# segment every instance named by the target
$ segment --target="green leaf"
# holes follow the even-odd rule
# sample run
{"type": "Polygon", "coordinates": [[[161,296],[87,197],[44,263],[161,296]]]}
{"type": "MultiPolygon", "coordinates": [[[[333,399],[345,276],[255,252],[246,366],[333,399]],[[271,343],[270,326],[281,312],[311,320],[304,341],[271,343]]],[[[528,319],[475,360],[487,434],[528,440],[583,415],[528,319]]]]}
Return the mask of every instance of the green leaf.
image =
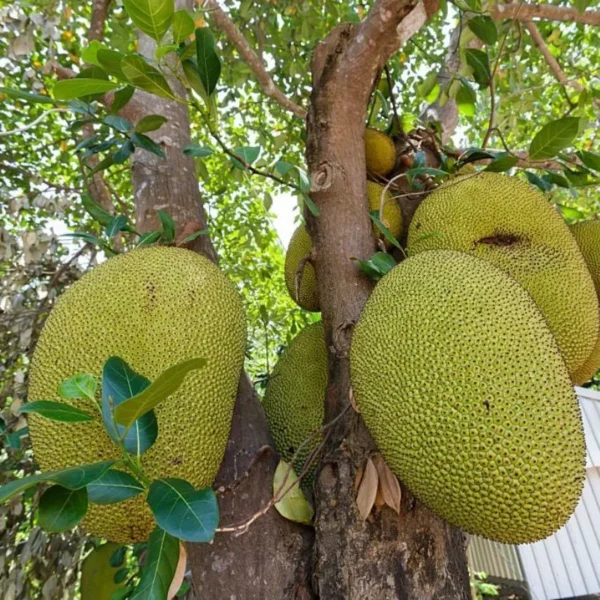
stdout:
{"type": "Polygon", "coordinates": [[[98,40],[91,40],[88,46],[84,48],[81,52],[81,59],[86,63],[93,64],[97,66],[102,67],[98,60],[97,56],[98,50],[104,47],[98,40]]]}
{"type": "Polygon", "coordinates": [[[468,25],[472,32],[487,45],[493,45],[497,42],[498,36],[497,28],[495,22],[488,16],[477,16],[472,18],[468,21],[468,25]]]}
{"type": "Polygon", "coordinates": [[[231,160],[234,166],[242,170],[246,168],[246,165],[252,165],[258,158],[260,154],[261,148],[260,146],[243,146],[234,148],[233,153],[241,159],[241,161],[231,158],[231,160]]]}
{"type": "Polygon", "coordinates": [[[542,160],[551,158],[571,144],[578,134],[581,120],[577,117],[565,117],[548,123],[534,136],[529,148],[529,160],[542,160]]]}
{"type": "Polygon", "coordinates": [[[106,226],[112,219],[112,215],[94,201],[91,196],[84,192],[81,197],[83,206],[87,213],[97,222],[101,225],[106,226]]]}
{"type": "Polygon", "coordinates": [[[491,77],[489,58],[487,52],[478,49],[468,48],[464,50],[464,52],[466,61],[468,66],[472,68],[474,80],[483,88],[489,86],[491,77]]]}
{"type": "Polygon", "coordinates": [[[215,50],[215,45],[214,38],[210,29],[205,27],[196,29],[196,52],[198,73],[207,96],[211,96],[215,89],[219,79],[221,70],[221,62],[215,50]]]}
{"type": "MultiPolygon", "coordinates": [[[[128,139],[122,143],[120,147],[112,156],[113,160],[113,164],[123,164],[135,150],[135,146],[128,139]]],[[[126,226],[125,229],[129,229],[126,226]]]]}
{"type": "Polygon", "coordinates": [[[291,521],[306,524],[311,524],[315,512],[307,500],[299,485],[298,478],[291,465],[282,460],[280,460],[275,472],[273,482],[273,495],[279,495],[289,489],[287,492],[275,505],[276,510],[285,518],[291,521]]]}
{"type": "Polygon", "coordinates": [[[102,48],[97,51],[97,59],[103,69],[109,74],[121,80],[125,80],[126,78],[122,69],[122,62],[125,57],[126,56],[115,50],[104,48],[102,48]]]}
{"type": "Polygon", "coordinates": [[[295,168],[295,165],[285,161],[280,160],[275,163],[275,169],[281,176],[285,176],[286,175],[292,170],[295,168]]]}
{"type": "Polygon", "coordinates": [[[468,82],[468,81],[460,81],[460,87],[457,92],[455,100],[460,113],[468,117],[473,117],[476,112],[476,92],[468,82]]]}
{"type": "Polygon", "coordinates": [[[157,524],[168,533],[183,541],[198,542],[212,542],[218,524],[219,512],[215,492],[210,488],[197,490],[188,482],[181,479],[167,478],[156,480],[152,483],[147,497],[147,501],[155,517],[157,524]]]}
{"type": "Polygon", "coordinates": [[[406,171],[405,175],[410,179],[414,178],[421,175],[427,175],[432,177],[436,179],[445,177],[449,175],[449,173],[443,170],[435,168],[429,167],[419,167],[415,168],[412,168],[406,171]]]}
{"type": "Polygon", "coordinates": [[[515,166],[518,162],[518,158],[507,153],[499,153],[485,169],[485,171],[496,172],[502,172],[506,171],[515,166]]]}
{"type": "Polygon", "coordinates": [[[179,558],[180,546],[180,541],[157,526],[150,535],[147,548],[147,558],[141,572],[141,579],[130,600],[164,600],[167,596],[168,591],[175,574],[179,558]]]}
{"type": "Polygon", "coordinates": [[[373,222],[376,226],[381,232],[385,238],[387,240],[398,249],[402,249],[398,241],[395,237],[383,223],[380,219],[378,210],[375,210],[370,213],[370,217],[373,222]]]}
{"type": "Polygon", "coordinates": [[[139,133],[134,133],[130,139],[134,145],[152,153],[166,160],[166,155],[164,151],[161,146],[149,137],[143,134],[139,133]]]}
{"type": "Polygon", "coordinates": [[[203,368],[206,364],[206,359],[196,358],[181,362],[171,367],[162,373],[147,387],[143,391],[120,404],[114,411],[116,422],[127,427],[132,424],[178,390],[189,372],[203,368]]]}
{"type": "Polygon", "coordinates": [[[123,72],[127,80],[136,87],[152,94],[169,99],[176,99],[165,77],[155,68],[149,64],[140,56],[135,55],[131,55],[124,58],[121,63],[123,72]]]}
{"type": "Polygon", "coordinates": [[[122,215],[117,215],[112,218],[110,223],[105,227],[105,233],[108,238],[112,238],[116,236],[119,232],[125,230],[127,227],[128,220],[126,216],[122,215]]]}
{"type": "Polygon", "coordinates": [[[103,94],[120,86],[117,83],[100,79],[78,78],[72,78],[59,81],[54,85],[53,92],[54,98],[60,100],[67,100],[95,94],[103,94]]]}
{"type": "Polygon", "coordinates": [[[208,229],[204,229],[204,230],[197,231],[186,237],[176,245],[181,246],[189,243],[201,236],[204,235],[208,235],[209,230],[208,229]]]}
{"type": "Polygon", "coordinates": [[[135,248],[139,248],[144,246],[148,246],[154,243],[159,240],[161,236],[161,232],[157,231],[152,231],[146,233],[141,236],[135,248]]]}
{"type": "Polygon", "coordinates": [[[592,4],[593,0],[574,0],[574,5],[576,9],[579,13],[584,11],[592,4]]]}
{"type": "Polygon", "coordinates": [[[185,10],[178,10],[174,13],[172,27],[173,39],[174,43],[178,45],[186,41],[187,38],[194,33],[195,25],[192,16],[185,10]]]}
{"type": "Polygon", "coordinates": [[[112,567],[116,568],[120,567],[123,563],[125,559],[127,551],[127,546],[121,546],[112,553],[109,559],[109,563],[112,567]]]}
{"type": "Polygon", "coordinates": [[[135,25],[142,31],[158,42],[160,41],[170,26],[174,13],[174,0],[123,0],[123,5],[125,9],[135,25]]]}
{"type": "Polygon", "coordinates": [[[424,99],[434,92],[437,83],[438,93],[439,94],[438,74],[437,71],[431,71],[426,77],[423,81],[416,85],[416,90],[418,95],[424,99]]]}
{"type": "Polygon", "coordinates": [[[496,154],[483,150],[479,148],[472,147],[465,150],[461,155],[459,161],[461,165],[467,164],[471,162],[474,162],[485,159],[494,159],[496,156],[496,154]]]}
{"type": "Polygon", "coordinates": [[[137,133],[144,133],[152,131],[159,129],[162,125],[168,121],[168,119],[161,115],[147,115],[138,121],[134,128],[137,133]]]}
{"type": "Polygon", "coordinates": [[[577,155],[583,163],[585,165],[591,169],[595,171],[600,172],[600,154],[594,152],[582,150],[577,152],[577,155]]]}
{"type": "Polygon", "coordinates": [[[124,582],[127,578],[129,573],[129,568],[125,567],[118,570],[115,574],[113,578],[113,582],[116,583],[120,583],[124,582]]]}
{"type": "Polygon", "coordinates": [[[189,60],[183,60],[181,64],[188,83],[193,90],[208,104],[209,98],[204,88],[196,62],[188,59],[189,60]]]}
{"type": "Polygon", "coordinates": [[[551,184],[556,185],[560,187],[568,189],[570,185],[569,181],[563,176],[557,173],[549,171],[541,178],[551,184]]]}
{"type": "Polygon", "coordinates": [[[538,176],[534,173],[526,171],[524,173],[529,182],[539,188],[541,191],[546,192],[552,189],[552,184],[545,181],[538,176]]]}
{"type": "Polygon", "coordinates": [[[19,410],[19,414],[28,413],[35,413],[51,420],[70,423],[92,421],[93,417],[87,413],[81,410],[67,404],[58,402],[41,400],[30,402],[21,406],[19,410]]]}
{"type": "Polygon", "coordinates": [[[561,212],[564,218],[572,221],[577,220],[583,219],[585,216],[583,212],[576,208],[560,204],[557,205],[561,212]]]}
{"type": "Polygon", "coordinates": [[[166,55],[177,50],[178,46],[174,44],[169,44],[167,45],[158,46],[155,51],[155,60],[159,61],[166,55]]]}
{"type": "Polygon", "coordinates": [[[189,144],[182,149],[184,155],[199,158],[203,158],[214,155],[214,150],[209,147],[205,146],[200,146],[196,144],[189,144]]]}
{"type": "Polygon", "coordinates": [[[86,398],[94,400],[97,387],[96,379],[90,374],[79,374],[62,382],[58,388],[58,392],[61,397],[73,399],[86,398]]]}
{"type": "Polygon", "coordinates": [[[111,411],[111,402],[113,410],[128,399],[135,396],[150,385],[150,381],[141,375],[132,370],[124,360],[118,357],[111,357],[106,362],[103,369],[102,382],[102,415],[105,428],[112,439],[117,442],[123,437],[122,442],[126,451],[132,454],[140,455],[153,445],[158,435],[158,426],[154,412],[149,412],[127,429],[118,425],[113,422],[114,415],[111,411]]]}
{"type": "Polygon", "coordinates": [[[74,528],[84,517],[88,507],[88,501],[87,492],[85,488],[73,490],[58,485],[54,485],[45,491],[40,498],[38,508],[38,521],[40,526],[48,532],[60,532],[74,528]]]}
{"type": "Polygon", "coordinates": [[[175,223],[172,218],[167,212],[162,209],[158,209],[157,214],[162,226],[162,230],[161,235],[164,241],[170,242],[174,241],[176,228],[175,223]]]}
{"type": "Polygon", "coordinates": [[[103,123],[112,128],[120,132],[126,133],[132,130],[133,126],[130,121],[120,116],[116,115],[109,115],[104,118],[103,123]]]}
{"type": "Polygon", "coordinates": [[[51,482],[62,486],[72,490],[85,487],[100,477],[110,468],[115,464],[115,461],[105,461],[88,465],[84,465],[70,468],[46,472],[26,477],[12,481],[0,487],[0,505],[13,496],[30,488],[40,483],[51,482]]]}
{"type": "Polygon", "coordinates": [[[108,504],[117,503],[135,496],[144,491],[144,487],[130,474],[120,470],[110,469],[87,487],[89,501],[96,504],[108,504]]]}
{"type": "Polygon", "coordinates": [[[377,268],[381,275],[385,275],[386,273],[397,265],[396,261],[393,256],[385,252],[377,252],[370,259],[375,268],[377,268]]]}
{"type": "Polygon", "coordinates": [[[135,91],[135,87],[128,85],[127,86],[115,92],[113,102],[110,108],[110,113],[115,114],[129,102],[135,91]]]}
{"type": "Polygon", "coordinates": [[[131,594],[132,590],[131,586],[127,586],[127,587],[117,590],[110,595],[109,600],[124,600],[125,598],[129,598],[129,594],[131,594]]]}
{"type": "Polygon", "coordinates": [[[45,104],[56,105],[61,103],[50,97],[45,95],[26,92],[20,90],[3,87],[0,86],[0,93],[17,100],[22,100],[29,103],[38,104],[45,104]]]}

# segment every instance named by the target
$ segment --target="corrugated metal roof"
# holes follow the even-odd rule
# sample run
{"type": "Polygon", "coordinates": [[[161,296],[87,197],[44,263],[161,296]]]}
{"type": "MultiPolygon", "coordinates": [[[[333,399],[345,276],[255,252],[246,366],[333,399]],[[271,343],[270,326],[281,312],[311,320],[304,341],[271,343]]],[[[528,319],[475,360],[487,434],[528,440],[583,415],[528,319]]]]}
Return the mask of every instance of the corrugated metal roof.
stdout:
{"type": "Polygon", "coordinates": [[[524,581],[525,579],[521,566],[516,546],[500,544],[477,536],[470,536],[469,543],[467,549],[467,556],[469,564],[475,572],[484,572],[493,576],[516,581],[524,581]]]}
{"type": "Polygon", "coordinates": [[[575,390],[579,398],[581,407],[586,440],[587,456],[586,467],[600,467],[600,392],[584,388],[575,387],[575,390]]]}

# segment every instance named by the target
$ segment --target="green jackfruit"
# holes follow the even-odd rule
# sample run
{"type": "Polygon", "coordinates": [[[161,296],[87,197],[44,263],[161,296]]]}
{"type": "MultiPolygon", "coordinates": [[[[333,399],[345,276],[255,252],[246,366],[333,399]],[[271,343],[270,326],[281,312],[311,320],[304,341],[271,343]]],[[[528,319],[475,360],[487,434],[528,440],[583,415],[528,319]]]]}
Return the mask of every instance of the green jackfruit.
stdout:
{"type": "Polygon", "coordinates": [[[512,277],[488,262],[461,252],[440,250],[421,253],[400,263],[380,281],[363,309],[353,335],[350,357],[353,395],[366,424],[388,465],[419,500],[451,523],[468,532],[510,544],[534,542],[559,529],[574,511],[582,490],[585,470],[585,448],[580,411],[564,361],[546,321],[528,293],[512,277]]]}
{"type": "MultiPolygon", "coordinates": [[[[581,251],[591,275],[598,296],[600,299],[600,220],[593,220],[591,221],[580,222],[571,226],[571,231],[581,251]]],[[[580,385],[590,380],[600,369],[600,336],[599,334],[595,347],[585,362],[573,375],[573,381],[575,385],[580,385]]]]}
{"type": "Polygon", "coordinates": [[[114,567],[110,565],[109,560],[114,553],[122,546],[114,543],[106,543],[101,546],[92,550],[82,563],[80,592],[81,596],[81,600],[111,600],[112,595],[118,590],[124,587],[124,581],[120,583],[114,583],[114,576],[121,567],[114,567]]]}
{"type": "Polygon", "coordinates": [[[395,145],[393,141],[387,134],[375,129],[367,128],[364,133],[365,149],[366,167],[368,172],[376,176],[385,176],[392,170],[395,164],[396,156],[395,145]]]}
{"type": "MultiPolygon", "coordinates": [[[[263,404],[273,439],[277,450],[284,460],[291,461],[294,453],[299,451],[293,461],[294,470],[299,475],[307,458],[322,441],[322,435],[311,435],[322,428],[324,417],[324,403],[328,377],[327,352],[322,323],[318,322],[308,326],[294,338],[275,366],[266,388],[263,404]],[[297,449],[305,440],[310,440],[299,450],[297,449]]],[[[310,483],[315,470],[314,464],[307,473],[303,481],[310,483]]]]}
{"type": "MultiPolygon", "coordinates": [[[[213,263],[196,253],[178,248],[152,247],[117,256],[98,266],[73,285],[61,296],[46,322],[35,351],[30,372],[29,399],[65,402],[83,409],[90,407],[90,400],[66,400],[56,391],[61,381],[81,373],[90,373],[99,378],[105,361],[112,356],[120,356],[136,371],[152,381],[170,366],[191,358],[205,358],[208,364],[202,369],[188,374],[180,389],[155,409],[158,425],[158,437],[154,445],[141,456],[142,464],[150,479],[161,477],[184,478],[198,488],[210,486],[215,478],[226,448],[238,382],[243,363],[246,341],[245,317],[241,299],[235,287],[213,263]]],[[[34,455],[43,471],[119,458],[118,450],[106,433],[98,417],[92,422],[69,424],[47,420],[32,413],[29,420],[34,455]]],[[[138,542],[146,539],[153,528],[153,519],[142,494],[121,503],[106,505],[91,504],[82,526],[90,533],[117,542],[138,542]]]]}
{"type": "Polygon", "coordinates": [[[305,262],[300,287],[296,295],[296,275],[301,260],[310,255],[313,247],[311,238],[304,224],[301,224],[295,231],[291,239],[287,250],[284,268],[284,275],[286,286],[291,297],[300,307],[306,310],[316,312],[320,310],[319,303],[318,289],[314,267],[310,262],[305,262]]]}
{"type": "Polygon", "coordinates": [[[482,174],[460,177],[443,185],[427,197],[418,208],[409,227],[407,247],[408,253],[413,255],[426,250],[448,249],[471,253],[496,265],[514,277],[531,295],[549,322],[571,374],[581,366],[591,353],[599,334],[599,307],[592,281],[580,251],[562,218],[536,188],[518,179],[495,173],[482,174]]]}
{"type": "MultiPolygon", "coordinates": [[[[399,238],[402,232],[402,212],[397,202],[389,191],[385,191],[383,209],[379,215],[382,222],[395,238],[399,238]]],[[[367,193],[370,211],[380,211],[381,207],[381,196],[385,186],[367,180],[367,193]]],[[[378,238],[383,239],[383,234],[374,223],[373,228],[374,233],[378,238]]]]}

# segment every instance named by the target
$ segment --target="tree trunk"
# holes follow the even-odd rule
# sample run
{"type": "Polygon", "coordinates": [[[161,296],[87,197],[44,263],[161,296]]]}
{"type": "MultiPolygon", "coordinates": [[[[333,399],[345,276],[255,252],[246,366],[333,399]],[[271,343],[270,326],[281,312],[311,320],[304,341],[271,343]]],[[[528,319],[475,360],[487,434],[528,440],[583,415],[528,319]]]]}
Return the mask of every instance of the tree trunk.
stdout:
{"type": "MultiPolygon", "coordinates": [[[[187,544],[188,561],[197,598],[221,600],[310,598],[307,580],[309,554],[313,536],[312,529],[283,519],[273,508],[249,527],[244,533],[217,533],[213,544],[187,544]]],[[[158,130],[150,134],[166,153],[166,160],[145,151],[137,150],[133,157],[132,171],[137,227],[142,232],[154,229],[159,225],[156,210],[162,209],[168,212],[176,222],[179,236],[205,229],[207,225],[193,160],[182,153],[182,148],[190,143],[190,115],[186,105],[137,91],[127,112],[128,118],[135,121],[149,114],[157,114],[167,117],[168,121],[158,130]]],[[[272,497],[273,475],[278,462],[262,407],[247,376],[243,373],[240,381],[228,447],[215,486],[219,491],[220,526],[237,525],[263,508],[272,497]]],[[[209,236],[199,236],[190,246],[216,262],[217,256],[209,236]]],[[[149,57],[154,57],[155,41],[143,34],[139,34],[139,53],[149,57]]],[[[169,82],[176,94],[185,97],[185,91],[177,80],[171,78],[169,82]]],[[[192,10],[193,0],[177,0],[177,7],[192,10]]]]}
{"type": "Polygon", "coordinates": [[[363,132],[368,100],[377,75],[393,50],[385,32],[392,38],[397,24],[411,8],[410,3],[382,1],[376,4],[369,18],[361,26],[341,25],[316,50],[312,63],[313,89],[308,120],[307,158],[312,182],[311,195],[321,214],[308,220],[316,254],[316,271],[330,360],[330,381],[326,401],[326,422],[345,412],[329,441],[316,486],[315,580],[318,597],[328,600],[469,600],[469,585],[463,535],[405,493],[399,517],[388,508],[362,522],[356,509],[354,485],[356,474],[376,448],[359,415],[347,406],[350,402],[349,352],[352,329],[370,292],[371,284],[359,271],[352,258],[369,259],[375,249],[367,203],[363,132]]]}

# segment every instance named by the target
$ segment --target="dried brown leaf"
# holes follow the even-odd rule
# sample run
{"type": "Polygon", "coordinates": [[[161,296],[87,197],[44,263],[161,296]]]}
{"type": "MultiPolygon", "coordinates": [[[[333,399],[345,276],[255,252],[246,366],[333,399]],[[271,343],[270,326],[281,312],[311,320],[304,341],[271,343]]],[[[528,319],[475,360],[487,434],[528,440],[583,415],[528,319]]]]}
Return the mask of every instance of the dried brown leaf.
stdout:
{"type": "Polygon", "coordinates": [[[381,492],[381,487],[382,486],[378,485],[377,492],[375,500],[375,507],[379,510],[385,505],[385,501],[383,496],[381,492]]]}
{"type": "Polygon", "coordinates": [[[172,600],[176,595],[184,581],[187,563],[187,552],[184,545],[180,540],[179,549],[180,549],[178,562],[173,579],[170,585],[167,595],[167,600],[172,600]]]}
{"type": "Polygon", "coordinates": [[[355,401],[354,395],[352,387],[351,386],[349,392],[349,396],[350,402],[352,407],[355,412],[360,413],[360,411],[355,401]]]}
{"type": "Polygon", "coordinates": [[[378,474],[373,461],[369,458],[366,464],[364,475],[359,486],[356,500],[358,509],[361,517],[363,521],[367,519],[373,507],[377,493],[378,483],[378,474]]]}
{"type": "Polygon", "coordinates": [[[400,514],[401,492],[401,488],[398,479],[388,466],[382,456],[379,454],[373,457],[374,464],[378,474],[379,486],[384,502],[398,514],[400,514]]]}
{"type": "Polygon", "coordinates": [[[362,480],[362,479],[364,472],[364,468],[360,467],[357,472],[355,476],[354,485],[354,489],[357,491],[362,480]]]}

